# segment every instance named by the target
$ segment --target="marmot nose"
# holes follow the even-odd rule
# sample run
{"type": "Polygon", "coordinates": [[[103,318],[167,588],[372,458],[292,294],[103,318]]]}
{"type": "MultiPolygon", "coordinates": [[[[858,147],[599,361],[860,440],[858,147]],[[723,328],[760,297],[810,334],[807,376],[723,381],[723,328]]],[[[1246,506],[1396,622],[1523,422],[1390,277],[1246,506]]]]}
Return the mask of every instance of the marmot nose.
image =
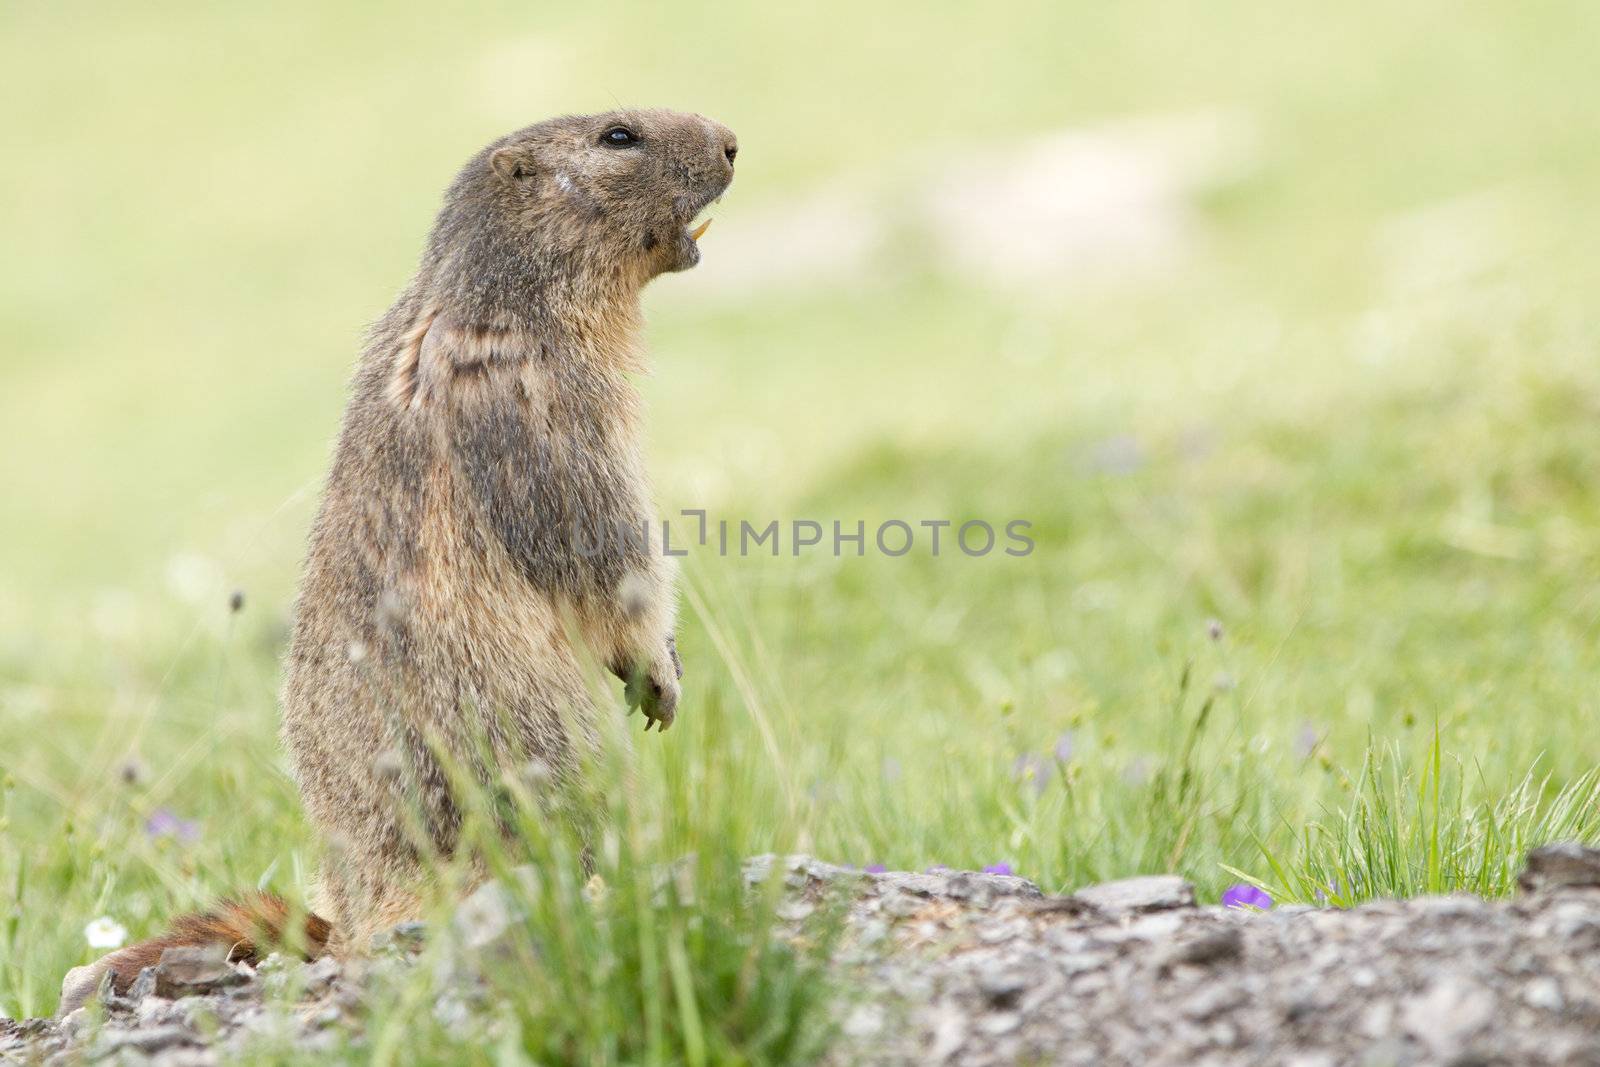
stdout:
{"type": "Polygon", "coordinates": [[[738,152],[738,144],[732,133],[725,134],[723,142],[723,153],[730,166],[733,165],[738,152]]]}

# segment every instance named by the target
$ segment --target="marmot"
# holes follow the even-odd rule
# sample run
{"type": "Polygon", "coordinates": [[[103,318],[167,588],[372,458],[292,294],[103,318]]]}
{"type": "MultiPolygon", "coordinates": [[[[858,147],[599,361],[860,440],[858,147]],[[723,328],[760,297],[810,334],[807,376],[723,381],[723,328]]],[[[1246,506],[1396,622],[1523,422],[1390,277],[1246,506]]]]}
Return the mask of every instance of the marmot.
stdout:
{"type": "MultiPolygon", "coordinates": [[[[558,789],[598,737],[586,662],[598,662],[630,682],[629,696],[662,731],[672,723],[680,693],[671,569],[647,538],[615,535],[647,526],[652,508],[641,457],[639,400],[629,376],[642,370],[640,291],[657,274],[691,268],[700,258],[695,218],[732,183],[737,144],[731,130],[706,118],[662,109],[549,119],[504,137],[475,154],[450,186],[415,277],[375,327],[359,362],[323,501],[311,533],[284,682],[282,731],[309,818],[334,846],[319,878],[317,907],[303,934],[310,951],[358,949],[377,931],[418,915],[426,866],[413,829],[418,821],[437,852],[451,854],[461,822],[435,744],[489,784],[507,767],[484,765],[482,740],[496,762],[542,760],[558,789]]],[[[107,969],[123,989],[169,945],[220,941],[239,959],[282,935],[287,909],[278,898],[257,895],[179,921],[169,935],[113,953],[68,983],[90,995],[107,969]]]]}

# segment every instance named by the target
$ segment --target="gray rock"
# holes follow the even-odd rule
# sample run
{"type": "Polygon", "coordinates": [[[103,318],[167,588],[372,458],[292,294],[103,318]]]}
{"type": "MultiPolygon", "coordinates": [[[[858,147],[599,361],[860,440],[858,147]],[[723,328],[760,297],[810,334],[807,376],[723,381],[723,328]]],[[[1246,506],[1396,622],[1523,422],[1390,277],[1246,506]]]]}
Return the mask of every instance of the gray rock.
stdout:
{"type": "Polygon", "coordinates": [[[775,910],[776,917],[784,921],[793,922],[801,921],[813,914],[816,908],[814,904],[806,900],[798,898],[789,898],[779,903],[775,910]]]}
{"type": "Polygon", "coordinates": [[[1523,1000],[1530,1006],[1547,1012],[1559,1012],[1566,1006],[1559,982],[1551,977],[1545,976],[1536,978],[1529,982],[1523,993],[1523,1000]]]}
{"type": "Polygon", "coordinates": [[[995,965],[987,968],[978,975],[976,984],[981,993],[994,1005],[1004,1005],[1012,1003],[1030,984],[1030,978],[1020,968],[995,965]]]}
{"type": "MultiPolygon", "coordinates": [[[[133,1014],[140,1024],[147,1025],[164,1021],[169,1017],[176,1002],[164,997],[157,996],[152,993],[140,999],[135,1006],[133,1014]]],[[[153,974],[153,969],[145,969],[153,974]]]]}
{"type": "Polygon", "coordinates": [[[153,971],[153,993],[174,1000],[186,997],[212,993],[250,980],[249,974],[229,962],[225,945],[205,946],[176,946],[165,949],[153,971]]]}
{"type": "Polygon", "coordinates": [[[425,946],[427,937],[427,924],[417,921],[412,921],[398,924],[390,929],[373,935],[369,947],[374,954],[383,954],[414,955],[421,952],[425,946]]]}
{"type": "Polygon", "coordinates": [[[219,1062],[219,1056],[214,1049],[195,1046],[175,1046],[159,1051],[151,1060],[152,1067],[212,1067],[219,1062]]]}
{"type": "Polygon", "coordinates": [[[1401,1009],[1401,1025],[1406,1033],[1422,1042],[1437,1057],[1444,1059],[1456,1056],[1463,1051],[1468,1040],[1489,1024],[1496,1014],[1497,1000],[1489,990],[1455,978],[1445,978],[1406,1002],[1401,1009]]]}
{"type": "Polygon", "coordinates": [[[865,984],[850,987],[849,1012],[876,1002],[904,1026],[849,1027],[832,1062],[1007,1064],[1036,1062],[1157,1065],[1290,1063],[1328,1064],[1553,1064],[1589,1061],[1600,996],[1576,998],[1568,990],[1600,988],[1600,894],[1549,894],[1512,905],[1455,897],[1380,902],[1348,910],[1298,908],[1257,914],[1194,906],[1192,891],[1177,878],[1140,879],[1089,888],[1065,902],[1048,898],[1030,902],[948,891],[952,877],[887,873],[860,888],[848,915],[852,932],[880,913],[937,914],[938,921],[901,925],[899,937],[850,940],[841,953],[865,984]]]}
{"type": "Polygon", "coordinates": [[[966,1043],[969,1031],[969,1022],[967,1016],[949,1009],[935,1014],[928,1028],[931,1032],[928,1056],[930,1062],[941,1063],[950,1061],[966,1043]]]}
{"type": "Polygon", "coordinates": [[[856,1005],[847,1016],[842,1025],[842,1029],[845,1034],[858,1039],[875,1036],[883,1031],[885,1024],[885,1010],[881,1004],[869,1002],[856,1005]]]}
{"type": "Polygon", "coordinates": [[[1600,849],[1589,848],[1575,843],[1557,843],[1542,846],[1531,851],[1527,857],[1524,870],[1519,877],[1519,886],[1524,892],[1535,893],[1563,887],[1600,888],[1600,849]]]}
{"type": "Polygon", "coordinates": [[[126,999],[133,1004],[137,1005],[147,998],[155,995],[157,986],[156,967],[147,967],[142,969],[129,988],[126,999]]]}
{"type": "Polygon", "coordinates": [[[1136,877],[1098,884],[1077,891],[1073,896],[1075,900],[1107,915],[1112,916],[1192,907],[1196,904],[1193,885],[1176,876],[1161,875],[1136,877]]]}
{"type": "Polygon", "coordinates": [[[1099,969],[1109,963],[1109,958],[1103,955],[1089,952],[1076,952],[1055,956],[1054,960],[1055,966],[1062,972],[1070,976],[1099,969]]]}
{"type": "Polygon", "coordinates": [[[463,945],[470,949],[483,949],[502,938],[514,923],[521,920],[521,911],[511,894],[497,882],[487,881],[457,905],[451,921],[452,929],[463,945]]]}
{"type": "Polygon", "coordinates": [[[124,1049],[132,1049],[148,1055],[182,1045],[197,1045],[201,1043],[199,1035],[185,1027],[173,1025],[158,1026],[127,1029],[106,1029],[101,1034],[95,1050],[91,1053],[92,1057],[110,1056],[124,1049]]]}
{"type": "Polygon", "coordinates": [[[928,896],[897,890],[892,890],[880,899],[880,907],[884,914],[897,918],[904,918],[912,916],[925,908],[929,900],[928,896]]]}
{"type": "Polygon", "coordinates": [[[1238,959],[1244,952],[1244,935],[1237,927],[1227,927],[1203,933],[1174,947],[1168,957],[1168,964],[1175,965],[1210,966],[1238,959]]]}
{"type": "Polygon", "coordinates": [[[340,976],[343,969],[341,962],[329,954],[309,964],[304,970],[302,976],[306,996],[317,996],[327,991],[340,976]]]}
{"type": "Polygon", "coordinates": [[[81,1038],[87,1035],[92,1028],[94,1021],[91,1017],[87,1007],[79,1007],[60,1019],[58,1024],[59,1032],[71,1039],[81,1038]]]}

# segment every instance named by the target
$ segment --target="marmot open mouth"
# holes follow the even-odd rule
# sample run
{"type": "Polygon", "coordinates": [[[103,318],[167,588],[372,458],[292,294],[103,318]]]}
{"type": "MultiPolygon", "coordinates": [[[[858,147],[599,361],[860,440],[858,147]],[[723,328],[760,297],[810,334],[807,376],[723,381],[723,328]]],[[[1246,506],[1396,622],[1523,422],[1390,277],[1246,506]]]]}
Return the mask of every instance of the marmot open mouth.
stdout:
{"type": "Polygon", "coordinates": [[[665,269],[673,271],[686,270],[698,264],[701,257],[699,241],[709,228],[713,219],[709,217],[701,218],[702,213],[707,211],[720,200],[722,190],[716,190],[714,195],[708,195],[680,205],[678,218],[682,220],[675,240],[677,261],[665,269]]]}
{"type": "Polygon", "coordinates": [[[683,234],[693,243],[697,243],[711,225],[712,219],[708,216],[700,220],[701,215],[721,201],[721,191],[715,195],[699,200],[698,204],[687,205],[694,208],[684,214],[683,234]],[[700,219],[697,225],[696,219],[700,219]]]}

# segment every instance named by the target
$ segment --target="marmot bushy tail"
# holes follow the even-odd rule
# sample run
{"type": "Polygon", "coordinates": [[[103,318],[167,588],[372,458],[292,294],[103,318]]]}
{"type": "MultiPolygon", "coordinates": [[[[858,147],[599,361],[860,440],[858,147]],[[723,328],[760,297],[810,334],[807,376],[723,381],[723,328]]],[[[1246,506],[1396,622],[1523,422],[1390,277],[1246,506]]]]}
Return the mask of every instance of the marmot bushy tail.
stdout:
{"type": "Polygon", "coordinates": [[[647,532],[653,510],[641,456],[640,403],[632,378],[644,370],[639,292],[652,278],[699,262],[697,217],[731,183],[737,144],[729,129],[699,116],[655,109],[542,121],[501,139],[475,155],[451,185],[415,277],[373,330],[357,368],[322,505],[312,530],[287,662],[282,729],[308,816],[329,841],[315,908],[331,922],[329,951],[359,950],[377,930],[417,916],[432,857],[454,855],[463,820],[455,772],[491,791],[504,774],[535,766],[553,801],[574,791],[599,737],[592,662],[627,680],[629,697],[663,730],[674,720],[679,694],[671,567],[647,532]]]}
{"type": "Polygon", "coordinates": [[[107,972],[113,974],[113,989],[124,994],[143,969],[158,963],[164,950],[171,947],[217,945],[226,947],[229,961],[258,962],[263,955],[279,945],[293,946],[314,957],[325,949],[330,933],[329,923],[317,916],[308,914],[296,915],[284,899],[274,894],[259,892],[221,901],[210,911],[182,916],[173,921],[167,933],[109,954],[92,965],[74,971],[63,986],[60,1010],[64,1013],[78,1007],[94,995],[107,972]]]}

